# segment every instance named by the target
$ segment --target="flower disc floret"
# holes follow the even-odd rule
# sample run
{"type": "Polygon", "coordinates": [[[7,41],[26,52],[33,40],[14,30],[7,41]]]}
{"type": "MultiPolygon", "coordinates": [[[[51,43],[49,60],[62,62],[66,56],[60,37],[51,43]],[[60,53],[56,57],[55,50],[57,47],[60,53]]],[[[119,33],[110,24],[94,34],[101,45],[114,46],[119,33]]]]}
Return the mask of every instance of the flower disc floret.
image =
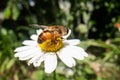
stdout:
{"type": "Polygon", "coordinates": [[[61,38],[57,38],[53,40],[50,40],[52,39],[47,40],[40,44],[38,44],[42,51],[47,52],[56,52],[60,50],[63,46],[63,42],[61,38]]]}

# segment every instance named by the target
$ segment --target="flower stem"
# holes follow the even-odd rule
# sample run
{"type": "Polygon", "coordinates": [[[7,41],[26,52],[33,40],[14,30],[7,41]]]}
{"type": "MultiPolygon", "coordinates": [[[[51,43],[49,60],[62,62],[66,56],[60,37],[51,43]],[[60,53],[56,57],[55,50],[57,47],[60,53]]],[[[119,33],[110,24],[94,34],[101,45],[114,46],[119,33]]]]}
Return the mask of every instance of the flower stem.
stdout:
{"type": "Polygon", "coordinates": [[[53,80],[57,80],[56,75],[56,71],[54,71],[53,74],[53,80]]]}

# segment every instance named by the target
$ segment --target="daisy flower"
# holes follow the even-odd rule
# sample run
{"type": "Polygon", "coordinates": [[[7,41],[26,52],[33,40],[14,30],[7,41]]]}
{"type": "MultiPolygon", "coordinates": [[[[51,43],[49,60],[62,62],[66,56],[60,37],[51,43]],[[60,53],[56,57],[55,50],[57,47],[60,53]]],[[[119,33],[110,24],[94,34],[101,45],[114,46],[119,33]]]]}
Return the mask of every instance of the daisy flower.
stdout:
{"type": "MultiPolygon", "coordinates": [[[[23,61],[27,60],[28,61],[28,65],[33,64],[34,67],[39,67],[43,61],[44,63],[44,68],[46,73],[50,73],[54,71],[56,69],[58,61],[57,59],[59,58],[63,63],[69,67],[72,67],[76,65],[75,59],[81,60],[85,59],[83,58],[88,56],[88,55],[81,47],[75,46],[80,43],[80,40],[76,39],[73,39],[69,40],[65,39],[57,38],[55,42],[50,41],[52,40],[47,40],[40,44],[37,40],[38,40],[39,36],[43,31],[44,30],[40,29],[38,31],[37,29],[37,34],[33,34],[30,38],[31,38],[31,40],[27,40],[23,41],[23,44],[24,46],[19,47],[15,49],[15,54],[14,56],[19,58],[19,60],[23,61]]],[[[70,29],[69,32],[67,36],[66,37],[66,38],[70,35],[71,31],[70,29]]]]}

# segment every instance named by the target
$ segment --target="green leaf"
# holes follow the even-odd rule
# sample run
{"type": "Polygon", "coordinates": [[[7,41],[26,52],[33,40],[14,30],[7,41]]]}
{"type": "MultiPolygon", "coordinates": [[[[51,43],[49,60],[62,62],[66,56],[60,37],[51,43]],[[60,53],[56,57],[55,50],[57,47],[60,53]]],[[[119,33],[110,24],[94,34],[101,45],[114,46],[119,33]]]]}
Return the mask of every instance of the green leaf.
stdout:
{"type": "Polygon", "coordinates": [[[6,65],[8,64],[9,60],[9,58],[6,58],[2,63],[0,66],[0,73],[3,73],[6,69],[6,65]]]}
{"type": "Polygon", "coordinates": [[[15,59],[11,59],[6,66],[6,70],[8,70],[14,65],[15,61],[15,59]]]}
{"type": "Polygon", "coordinates": [[[34,72],[33,73],[31,77],[32,80],[42,80],[45,76],[44,77],[44,72],[39,70],[34,72]]]}
{"type": "Polygon", "coordinates": [[[7,35],[7,30],[5,28],[1,28],[0,33],[2,35],[7,35]]]}
{"type": "Polygon", "coordinates": [[[9,6],[7,6],[4,11],[3,13],[5,14],[3,14],[5,19],[8,19],[11,15],[11,11],[9,6]]]}
{"type": "Polygon", "coordinates": [[[84,68],[87,73],[89,74],[93,74],[94,73],[92,69],[90,67],[86,67],[84,68]]]}
{"type": "Polygon", "coordinates": [[[20,13],[19,9],[15,4],[12,8],[12,18],[13,20],[17,20],[18,17],[20,13]]]}
{"type": "Polygon", "coordinates": [[[84,34],[88,32],[87,25],[85,24],[79,24],[76,29],[76,31],[78,31],[80,33],[84,34]]]}
{"type": "Polygon", "coordinates": [[[14,80],[19,80],[19,76],[16,74],[14,74],[14,80]]]}

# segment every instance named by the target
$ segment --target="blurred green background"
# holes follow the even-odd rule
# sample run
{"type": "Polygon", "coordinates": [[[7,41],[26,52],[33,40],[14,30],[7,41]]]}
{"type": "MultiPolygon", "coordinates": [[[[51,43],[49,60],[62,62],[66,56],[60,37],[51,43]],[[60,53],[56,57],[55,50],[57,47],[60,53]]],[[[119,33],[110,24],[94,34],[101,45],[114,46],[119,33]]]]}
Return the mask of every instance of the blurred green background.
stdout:
{"type": "Polygon", "coordinates": [[[120,25],[120,1],[118,0],[0,0],[0,80],[56,80],[110,80],[120,80],[120,25]],[[27,62],[23,61],[20,61],[14,57],[14,49],[17,47],[23,45],[20,43],[26,39],[30,39],[29,36],[34,33],[35,33],[36,29],[35,27],[30,26],[31,24],[50,25],[63,25],[71,29],[72,33],[70,37],[69,38],[71,39],[76,38],[81,40],[81,42],[79,46],[83,48],[88,52],[89,56],[89,57],[85,58],[85,60],[81,61],[75,60],[77,61],[77,65],[73,68],[69,68],[66,66],[60,61],[56,70],[56,73],[49,74],[45,74],[43,64],[38,68],[33,67],[32,65],[30,66],[27,65],[27,62]]]}

